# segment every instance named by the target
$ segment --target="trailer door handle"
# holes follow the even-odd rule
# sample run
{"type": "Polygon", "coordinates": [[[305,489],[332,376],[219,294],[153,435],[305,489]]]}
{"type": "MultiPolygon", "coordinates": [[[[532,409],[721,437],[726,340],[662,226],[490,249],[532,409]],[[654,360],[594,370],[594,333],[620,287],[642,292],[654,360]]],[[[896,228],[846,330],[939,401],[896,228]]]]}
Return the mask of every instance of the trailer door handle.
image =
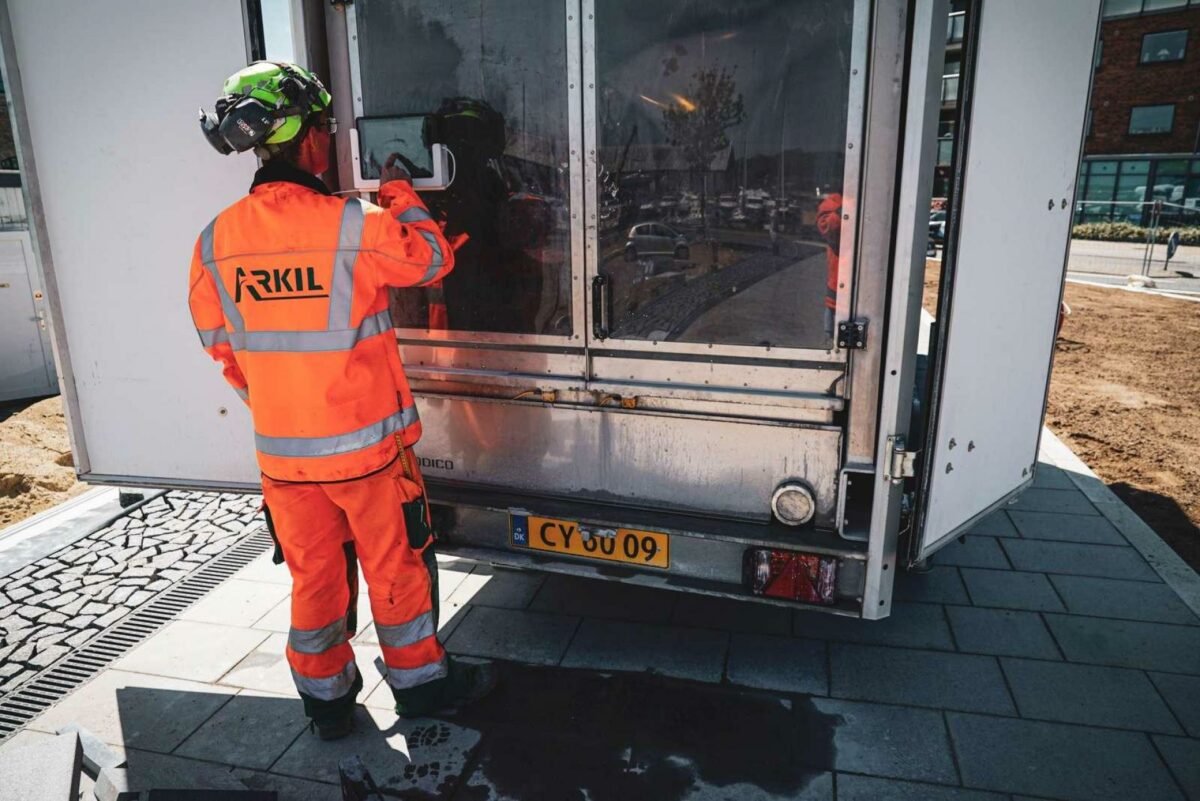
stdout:
{"type": "Polygon", "coordinates": [[[599,340],[605,340],[609,334],[610,313],[609,278],[604,275],[598,275],[593,278],[592,285],[592,327],[594,337],[599,340]]]}

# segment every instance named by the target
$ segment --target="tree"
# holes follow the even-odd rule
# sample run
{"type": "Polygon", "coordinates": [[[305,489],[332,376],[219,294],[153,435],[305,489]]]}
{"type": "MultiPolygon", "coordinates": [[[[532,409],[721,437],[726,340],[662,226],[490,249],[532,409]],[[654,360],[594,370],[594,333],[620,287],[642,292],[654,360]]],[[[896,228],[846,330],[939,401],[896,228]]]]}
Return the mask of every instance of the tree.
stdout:
{"type": "Polygon", "coordinates": [[[716,153],[729,145],[726,130],[744,121],[745,113],[742,95],[736,91],[736,83],[731,73],[724,68],[699,69],[695,74],[685,96],[675,95],[677,103],[663,110],[663,121],[670,144],[681,149],[690,170],[701,174],[700,207],[703,231],[707,234],[706,196],[704,174],[709,170],[716,153]]]}

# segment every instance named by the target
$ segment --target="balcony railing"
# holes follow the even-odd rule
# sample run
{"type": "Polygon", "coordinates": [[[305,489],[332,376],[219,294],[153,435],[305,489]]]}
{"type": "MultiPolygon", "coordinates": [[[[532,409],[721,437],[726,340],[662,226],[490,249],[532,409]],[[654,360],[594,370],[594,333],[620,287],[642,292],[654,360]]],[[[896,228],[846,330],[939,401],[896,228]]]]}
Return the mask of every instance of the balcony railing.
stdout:
{"type": "Polygon", "coordinates": [[[948,19],[947,40],[948,45],[962,42],[964,35],[964,28],[965,12],[957,12],[949,15],[948,19]]]}

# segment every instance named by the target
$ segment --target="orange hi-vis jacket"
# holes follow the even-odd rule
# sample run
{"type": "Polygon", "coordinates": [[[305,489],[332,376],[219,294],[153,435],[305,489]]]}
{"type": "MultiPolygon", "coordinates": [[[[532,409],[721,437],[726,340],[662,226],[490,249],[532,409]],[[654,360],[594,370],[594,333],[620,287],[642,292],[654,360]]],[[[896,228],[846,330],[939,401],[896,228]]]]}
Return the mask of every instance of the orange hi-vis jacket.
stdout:
{"type": "Polygon", "coordinates": [[[396,457],[398,446],[411,447],[421,436],[418,414],[401,362],[388,310],[387,287],[425,286],[441,280],[453,268],[453,252],[410,184],[393,180],[381,187],[378,206],[358,199],[331,196],[319,180],[293,167],[269,164],[260,170],[249,194],[219,214],[201,233],[192,258],[189,303],[203,347],[224,369],[224,376],[251,408],[260,469],[267,476],[280,481],[325,482],[356,478],[384,467],[396,457]]]}
{"type": "Polygon", "coordinates": [[[836,310],[837,295],[840,278],[840,257],[838,251],[840,242],[843,200],[840,193],[832,193],[823,198],[819,205],[816,222],[818,231],[827,243],[826,257],[827,261],[827,281],[824,302],[827,309],[836,310]]]}

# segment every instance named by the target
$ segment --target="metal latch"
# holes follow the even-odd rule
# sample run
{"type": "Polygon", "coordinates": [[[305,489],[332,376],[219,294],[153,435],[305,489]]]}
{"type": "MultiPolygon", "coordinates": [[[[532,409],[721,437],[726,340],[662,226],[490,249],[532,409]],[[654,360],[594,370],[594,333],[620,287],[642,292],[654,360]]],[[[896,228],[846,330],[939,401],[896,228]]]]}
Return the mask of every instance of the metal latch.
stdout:
{"type": "Polygon", "coordinates": [[[868,320],[850,320],[838,323],[838,330],[837,343],[839,348],[849,350],[860,350],[866,348],[868,320]]]}
{"type": "Polygon", "coordinates": [[[890,436],[887,439],[887,458],[884,464],[884,479],[899,483],[905,478],[915,477],[916,473],[915,464],[919,451],[907,451],[904,437],[890,436]]]}

